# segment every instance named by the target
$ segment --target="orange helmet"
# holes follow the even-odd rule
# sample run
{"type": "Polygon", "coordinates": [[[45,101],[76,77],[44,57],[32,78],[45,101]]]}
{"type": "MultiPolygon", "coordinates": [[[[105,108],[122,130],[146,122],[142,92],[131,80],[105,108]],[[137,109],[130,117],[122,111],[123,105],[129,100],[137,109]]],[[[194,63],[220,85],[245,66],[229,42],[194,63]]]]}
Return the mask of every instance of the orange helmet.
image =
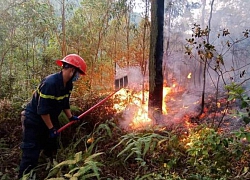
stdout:
{"type": "Polygon", "coordinates": [[[86,74],[86,70],[87,66],[83,58],[82,59],[79,55],[75,54],[70,54],[66,56],[61,60],[58,60],[56,61],[57,65],[62,66],[63,64],[63,62],[71,65],[77,68],[78,68],[78,71],[79,69],[81,75],[85,75],[86,74]]]}

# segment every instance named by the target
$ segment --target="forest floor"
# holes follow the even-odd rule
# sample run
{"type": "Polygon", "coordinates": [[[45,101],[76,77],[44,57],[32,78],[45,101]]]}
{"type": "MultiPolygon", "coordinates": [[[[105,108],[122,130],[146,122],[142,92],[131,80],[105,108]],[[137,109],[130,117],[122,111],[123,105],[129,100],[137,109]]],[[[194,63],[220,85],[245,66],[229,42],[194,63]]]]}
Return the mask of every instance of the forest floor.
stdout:
{"type": "MultiPolygon", "coordinates": [[[[240,129],[239,128],[244,126],[244,122],[241,121],[223,113],[225,108],[230,109],[235,108],[235,104],[227,104],[226,98],[220,98],[216,104],[214,95],[210,95],[206,97],[205,110],[203,114],[198,117],[197,115],[200,111],[200,106],[194,103],[198,101],[192,94],[181,94],[176,93],[171,95],[171,98],[165,100],[168,105],[168,115],[162,116],[164,117],[161,121],[161,126],[174,126],[176,123],[184,125],[184,123],[188,121],[189,125],[206,124],[214,124],[214,128],[219,126],[220,131],[227,133],[240,129]],[[184,95],[187,101],[183,102],[176,101],[177,98],[184,95]],[[192,103],[185,103],[187,102],[191,102],[192,99],[192,103]],[[179,121],[175,120],[179,118],[179,121]]],[[[21,156],[20,144],[22,137],[22,131],[21,124],[19,116],[20,112],[16,112],[13,119],[9,118],[1,121],[0,126],[0,179],[16,179],[21,156]]],[[[68,137],[72,137],[75,135],[66,133],[68,137]]],[[[70,132],[68,133],[76,133],[74,131],[70,132]]],[[[113,172],[113,169],[108,170],[113,172]]]]}

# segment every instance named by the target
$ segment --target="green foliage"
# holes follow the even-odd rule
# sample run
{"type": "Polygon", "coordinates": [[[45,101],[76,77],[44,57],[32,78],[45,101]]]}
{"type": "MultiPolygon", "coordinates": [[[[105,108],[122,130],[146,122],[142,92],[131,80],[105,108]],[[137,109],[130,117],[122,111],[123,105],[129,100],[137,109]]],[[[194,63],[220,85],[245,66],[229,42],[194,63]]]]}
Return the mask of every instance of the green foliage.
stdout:
{"type": "Polygon", "coordinates": [[[8,119],[9,118],[11,114],[12,106],[11,101],[10,101],[6,99],[1,100],[0,98],[0,122],[4,120],[4,119],[8,119]]]}
{"type": "Polygon", "coordinates": [[[99,178],[100,174],[99,172],[100,170],[100,166],[102,166],[103,165],[94,159],[102,154],[103,153],[97,153],[85,158],[84,157],[82,152],[79,152],[75,154],[74,158],[70,160],[66,160],[58,164],[50,170],[50,171],[46,179],[51,180],[58,180],[63,178],[51,178],[55,176],[58,177],[62,172],[62,168],[65,167],[68,169],[68,172],[63,175],[66,178],[75,179],[77,180],[78,178],[83,179],[90,179],[96,177],[94,178],[101,179],[99,178]]]}
{"type": "Polygon", "coordinates": [[[29,173],[25,174],[21,179],[22,180],[37,180],[36,174],[34,169],[32,169],[29,173]]]}
{"type": "MultiPolygon", "coordinates": [[[[0,162],[3,161],[3,158],[2,158],[5,152],[6,153],[9,149],[4,138],[0,138],[0,162]]],[[[1,176],[0,180],[6,180],[11,179],[11,177],[10,179],[7,173],[4,174],[0,169],[0,178],[1,176]]]]}
{"type": "Polygon", "coordinates": [[[116,124],[111,120],[109,120],[105,121],[106,122],[100,124],[94,129],[92,135],[90,136],[94,137],[95,137],[95,136],[104,138],[107,137],[108,139],[112,138],[112,131],[114,128],[118,128],[116,124]]]}
{"type": "Polygon", "coordinates": [[[167,170],[165,170],[163,171],[158,173],[156,172],[147,174],[141,177],[136,177],[135,180],[164,180],[162,179],[167,180],[184,180],[184,179],[180,177],[177,173],[174,172],[172,173],[167,170]]]}
{"type": "Polygon", "coordinates": [[[113,151],[119,146],[124,145],[124,149],[116,156],[121,158],[125,161],[124,162],[131,158],[135,158],[134,159],[141,167],[149,165],[146,163],[151,162],[157,162],[157,161],[161,163],[168,161],[167,165],[170,170],[172,168],[174,164],[176,164],[179,158],[181,153],[179,153],[180,150],[177,144],[179,143],[177,136],[175,136],[170,133],[163,131],[162,130],[161,134],[153,133],[150,132],[146,133],[141,133],[137,132],[128,134],[123,136],[122,137],[121,141],[110,150],[113,151]],[[146,156],[149,156],[152,155],[157,159],[155,160],[148,160],[146,156]],[[165,155],[160,153],[166,153],[166,157],[165,155]],[[169,154],[168,150],[171,149],[169,154]]]}
{"type": "MultiPolygon", "coordinates": [[[[54,162],[54,166],[47,175],[47,180],[86,179],[134,179],[141,180],[162,179],[177,180],[192,179],[199,180],[203,179],[210,180],[216,179],[220,180],[229,179],[233,179],[237,176],[240,179],[247,179],[248,174],[250,153],[249,146],[246,141],[249,137],[245,128],[227,136],[219,133],[212,129],[205,126],[200,126],[194,129],[191,129],[188,135],[183,135],[173,130],[169,131],[154,129],[156,130],[147,130],[139,132],[123,132],[126,134],[121,137],[115,123],[111,120],[103,123],[95,127],[91,134],[82,135],[80,130],[75,133],[80,135],[79,140],[73,141],[64,151],[59,151],[58,157],[62,158],[61,163],[54,162]],[[79,149],[84,149],[84,151],[76,151],[79,149]]],[[[29,174],[23,178],[40,179],[32,172],[40,173],[40,168],[38,167],[29,174]]],[[[5,141],[2,141],[2,147],[5,148],[5,141]]]]}
{"type": "Polygon", "coordinates": [[[111,120],[110,121],[106,121],[106,122],[99,125],[95,128],[93,130],[90,134],[86,134],[84,130],[84,134],[81,132],[83,131],[82,126],[86,125],[86,122],[83,122],[79,127],[78,125],[77,129],[73,135],[73,138],[71,138],[76,140],[72,141],[71,139],[71,143],[65,148],[62,147],[61,152],[61,156],[65,156],[63,157],[67,158],[74,156],[72,153],[76,152],[79,149],[85,149],[83,156],[86,158],[90,156],[98,151],[98,144],[100,144],[104,139],[110,140],[111,137],[112,139],[112,132],[111,128],[115,126],[116,126],[111,120]]]}
{"type": "Polygon", "coordinates": [[[152,152],[156,147],[158,140],[159,142],[159,138],[161,139],[165,138],[157,134],[144,134],[136,133],[132,133],[123,136],[121,141],[115,146],[111,149],[111,151],[115,149],[117,147],[122,144],[124,144],[125,148],[116,156],[118,157],[122,155],[126,155],[125,156],[124,162],[125,161],[133,155],[136,155],[135,160],[141,163],[141,166],[144,166],[146,163],[144,159],[145,156],[147,152],[152,152]]]}
{"type": "Polygon", "coordinates": [[[0,123],[4,123],[2,122],[9,120],[13,118],[20,118],[21,109],[21,105],[20,102],[16,102],[9,100],[5,98],[4,99],[0,99],[0,123]]]}
{"type": "Polygon", "coordinates": [[[4,138],[0,138],[0,148],[1,152],[3,152],[9,149],[6,143],[6,140],[4,138]]]}
{"type": "MultiPolygon", "coordinates": [[[[225,86],[226,90],[228,90],[229,91],[228,96],[229,94],[228,100],[231,101],[235,99],[243,100],[247,97],[244,94],[245,91],[242,86],[235,84],[237,83],[232,83],[230,84],[225,86]]],[[[242,105],[245,104],[244,101],[242,105]]]]}
{"type": "Polygon", "coordinates": [[[228,92],[228,101],[231,101],[238,100],[240,104],[239,108],[241,109],[239,110],[233,110],[237,112],[233,113],[233,116],[238,116],[246,123],[244,124],[249,124],[250,122],[250,98],[246,93],[245,89],[242,86],[235,83],[232,83],[226,86],[225,87],[228,92]]]}
{"type": "Polygon", "coordinates": [[[208,175],[212,176],[219,177],[223,174],[227,173],[227,170],[230,164],[228,164],[228,158],[230,158],[230,154],[227,150],[228,146],[229,143],[227,139],[222,139],[220,135],[213,129],[207,127],[203,128],[199,127],[198,129],[191,131],[190,135],[189,136],[189,143],[187,143],[188,163],[195,168],[195,169],[199,174],[208,175]]]}
{"type": "Polygon", "coordinates": [[[113,120],[107,120],[107,121],[99,125],[95,128],[91,134],[86,136],[85,149],[85,156],[89,156],[94,153],[98,152],[98,149],[101,148],[101,145],[98,145],[104,143],[108,140],[109,142],[113,135],[112,130],[113,132],[114,128],[117,128],[116,124],[111,121],[113,120]]]}
{"type": "Polygon", "coordinates": [[[235,132],[234,133],[235,137],[239,139],[239,140],[243,140],[244,139],[250,143],[250,131],[245,130],[244,128],[240,128],[240,130],[235,132]]]}

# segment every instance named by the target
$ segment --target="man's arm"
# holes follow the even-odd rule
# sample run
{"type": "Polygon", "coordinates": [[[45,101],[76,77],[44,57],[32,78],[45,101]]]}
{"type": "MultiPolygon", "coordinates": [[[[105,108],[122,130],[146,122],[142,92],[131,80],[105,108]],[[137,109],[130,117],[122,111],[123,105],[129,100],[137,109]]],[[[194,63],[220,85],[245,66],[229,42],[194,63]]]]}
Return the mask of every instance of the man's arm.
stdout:
{"type": "Polygon", "coordinates": [[[42,118],[48,128],[49,129],[53,128],[53,125],[51,121],[50,116],[49,114],[44,114],[46,115],[41,115],[42,118]]]}
{"type": "Polygon", "coordinates": [[[64,111],[70,122],[71,121],[77,121],[80,119],[76,116],[73,116],[70,109],[65,109],[62,111],[64,111]]]}
{"type": "Polygon", "coordinates": [[[65,109],[63,110],[66,115],[68,118],[68,119],[72,117],[72,114],[70,109],[65,109]]]}

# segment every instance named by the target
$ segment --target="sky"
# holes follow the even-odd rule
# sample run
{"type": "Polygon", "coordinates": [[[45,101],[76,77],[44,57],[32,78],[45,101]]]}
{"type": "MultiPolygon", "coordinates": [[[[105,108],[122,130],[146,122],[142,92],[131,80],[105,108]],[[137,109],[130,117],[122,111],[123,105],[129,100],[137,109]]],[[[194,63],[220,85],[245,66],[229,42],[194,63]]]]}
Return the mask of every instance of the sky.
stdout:
{"type": "Polygon", "coordinates": [[[143,12],[143,8],[145,3],[140,0],[136,0],[135,5],[134,11],[139,13],[143,12]]]}

